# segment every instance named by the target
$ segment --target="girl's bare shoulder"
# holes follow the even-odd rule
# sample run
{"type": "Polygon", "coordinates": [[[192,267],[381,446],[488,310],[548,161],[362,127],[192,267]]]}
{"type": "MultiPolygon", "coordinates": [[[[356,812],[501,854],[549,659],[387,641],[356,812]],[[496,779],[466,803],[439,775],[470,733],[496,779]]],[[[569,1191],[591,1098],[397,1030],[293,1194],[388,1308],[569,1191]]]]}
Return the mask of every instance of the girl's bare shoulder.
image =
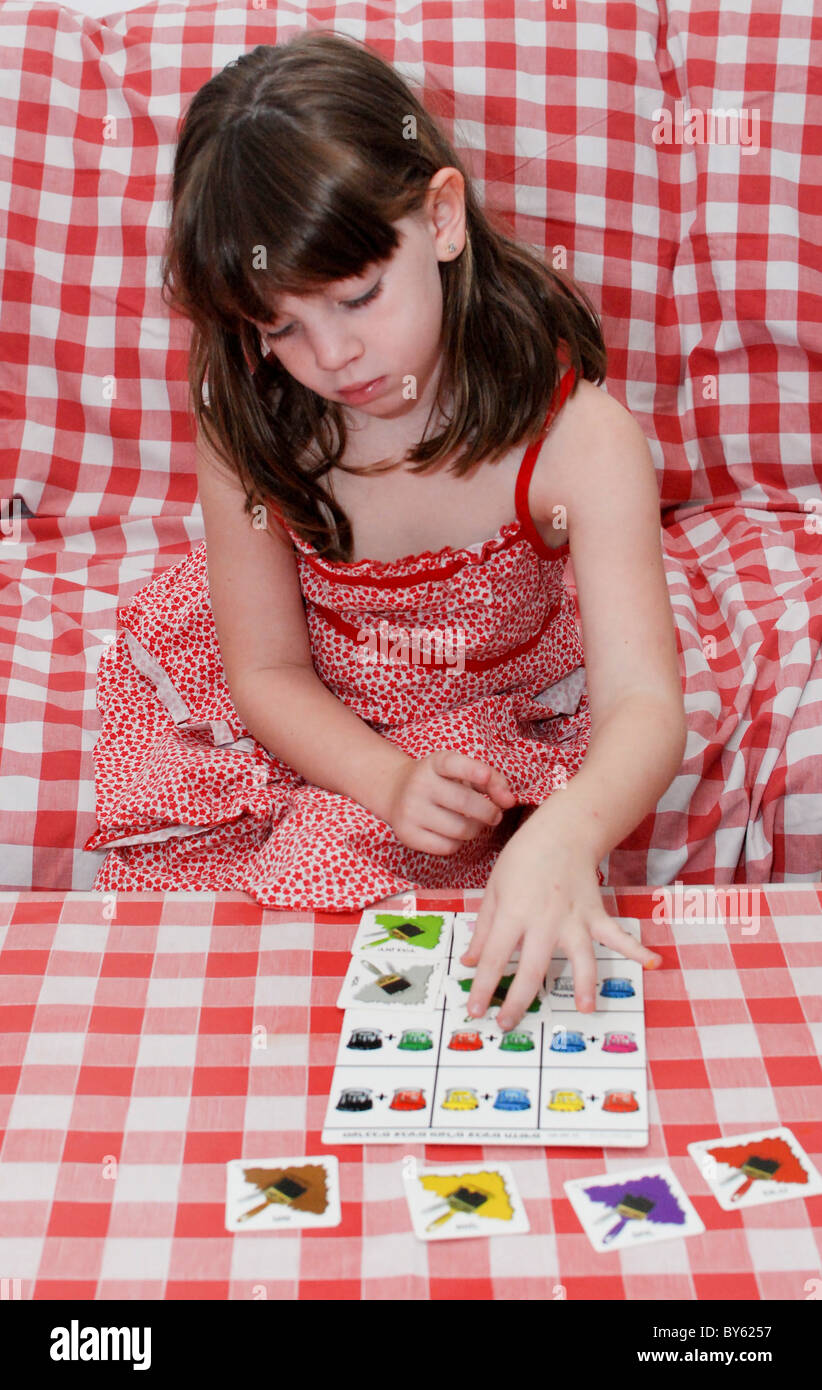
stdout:
{"type": "Polygon", "coordinates": [[[535,522],[550,518],[554,505],[565,505],[569,516],[590,502],[592,493],[611,488],[630,489],[632,475],[653,473],[653,462],[645,435],[634,416],[602,387],[581,378],[573,394],[568,397],[545,439],[535,465],[530,498],[535,522]]]}
{"type": "Polygon", "coordinates": [[[606,439],[613,429],[642,436],[641,429],[634,417],[616,398],[608,394],[604,386],[598,386],[585,379],[580,379],[573,393],[569,396],[546,437],[544,449],[546,456],[555,457],[559,467],[559,459],[572,438],[582,443],[606,439]]]}

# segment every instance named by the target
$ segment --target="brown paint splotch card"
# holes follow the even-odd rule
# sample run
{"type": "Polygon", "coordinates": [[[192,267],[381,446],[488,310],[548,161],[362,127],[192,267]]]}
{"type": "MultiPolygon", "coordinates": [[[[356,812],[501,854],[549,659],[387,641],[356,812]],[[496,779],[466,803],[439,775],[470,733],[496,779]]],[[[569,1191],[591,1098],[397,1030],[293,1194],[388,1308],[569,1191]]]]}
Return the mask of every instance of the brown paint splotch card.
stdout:
{"type": "Polygon", "coordinates": [[[314,1157],[304,1156],[292,1159],[279,1158],[230,1161],[227,1165],[226,1208],[226,1228],[233,1232],[286,1230],[304,1227],[339,1225],[341,1220],[338,1160],[333,1156],[314,1157]]]}

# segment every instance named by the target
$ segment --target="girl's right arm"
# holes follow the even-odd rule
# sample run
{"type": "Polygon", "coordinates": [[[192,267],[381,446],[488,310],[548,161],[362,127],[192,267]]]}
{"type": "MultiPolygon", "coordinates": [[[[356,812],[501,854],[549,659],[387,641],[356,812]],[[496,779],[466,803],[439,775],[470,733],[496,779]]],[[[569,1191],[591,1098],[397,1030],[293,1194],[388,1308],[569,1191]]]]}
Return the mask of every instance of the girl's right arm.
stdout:
{"type": "Polygon", "coordinates": [[[441,750],[417,761],[372,728],[326,688],[314,669],[295,555],[287,534],[267,511],[265,527],[254,527],[244,510],[245,490],[199,435],[197,443],[197,474],[205,529],[210,599],[226,678],[234,707],[250,733],[260,744],[312,784],[352,798],[389,825],[403,842],[426,852],[448,854],[498,818],[498,808],[510,808],[517,801],[498,772],[454,750],[441,750]]]}

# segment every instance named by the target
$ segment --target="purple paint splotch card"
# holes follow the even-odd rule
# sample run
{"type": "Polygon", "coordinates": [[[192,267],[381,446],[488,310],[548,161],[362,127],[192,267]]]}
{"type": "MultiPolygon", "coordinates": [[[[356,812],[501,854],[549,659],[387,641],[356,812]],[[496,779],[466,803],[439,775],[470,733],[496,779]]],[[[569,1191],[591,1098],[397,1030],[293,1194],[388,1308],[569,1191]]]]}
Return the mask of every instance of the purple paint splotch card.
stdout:
{"type": "Polygon", "coordinates": [[[670,1166],[662,1163],[627,1171],[622,1171],[566,1181],[564,1187],[584,1230],[595,1250],[601,1253],[704,1232],[704,1225],[670,1166]]]}

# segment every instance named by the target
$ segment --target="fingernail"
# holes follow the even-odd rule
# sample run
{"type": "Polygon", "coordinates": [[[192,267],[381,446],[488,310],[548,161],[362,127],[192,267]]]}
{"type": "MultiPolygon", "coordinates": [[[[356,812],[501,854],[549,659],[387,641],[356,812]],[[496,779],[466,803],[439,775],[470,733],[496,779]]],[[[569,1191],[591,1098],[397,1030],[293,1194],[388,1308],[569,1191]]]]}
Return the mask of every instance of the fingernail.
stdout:
{"type": "Polygon", "coordinates": [[[507,1031],[511,1025],[508,1019],[498,1016],[497,1021],[499,1028],[503,1031],[507,1031]]]}
{"type": "Polygon", "coordinates": [[[649,961],[644,962],[644,969],[651,970],[659,968],[663,964],[663,959],[661,956],[657,955],[649,961]]]}

